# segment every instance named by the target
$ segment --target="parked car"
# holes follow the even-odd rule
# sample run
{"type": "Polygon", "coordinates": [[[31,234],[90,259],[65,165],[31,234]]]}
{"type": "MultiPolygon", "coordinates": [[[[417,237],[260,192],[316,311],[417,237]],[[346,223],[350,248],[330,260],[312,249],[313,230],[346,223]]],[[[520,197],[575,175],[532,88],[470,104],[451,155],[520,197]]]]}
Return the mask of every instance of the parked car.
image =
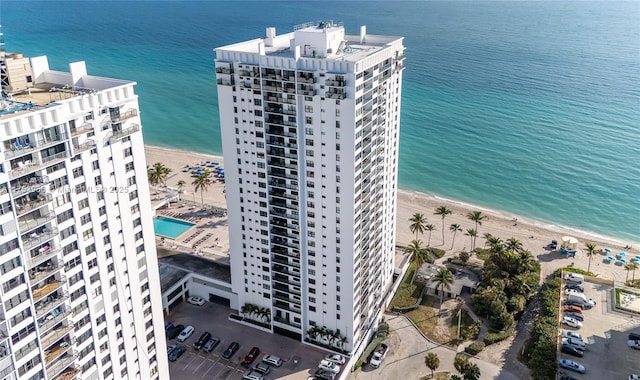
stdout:
{"type": "Polygon", "coordinates": [[[260,373],[255,371],[249,370],[247,370],[243,375],[242,379],[243,378],[245,380],[263,380],[264,376],[260,373]]]}
{"type": "Polygon", "coordinates": [[[340,371],[340,366],[333,362],[324,359],[318,364],[318,368],[321,369],[331,372],[335,373],[339,373],[340,371]]]}
{"type": "Polygon", "coordinates": [[[582,328],[582,323],[579,321],[570,317],[564,316],[562,322],[564,324],[570,327],[577,328],[582,328]]]}
{"type": "Polygon", "coordinates": [[[572,371],[584,374],[585,372],[585,367],[582,365],[575,362],[571,360],[565,359],[560,359],[559,362],[559,366],[562,368],[572,371]]]}
{"type": "Polygon", "coordinates": [[[174,339],[184,330],[185,326],[180,324],[169,328],[166,332],[166,333],[168,339],[174,339]]]}
{"type": "Polygon", "coordinates": [[[628,343],[627,343],[630,348],[640,350],[640,340],[628,340],[628,343]]]}
{"type": "Polygon", "coordinates": [[[339,365],[341,365],[345,363],[346,359],[345,357],[339,354],[327,354],[324,358],[324,359],[335,363],[339,365]]]}
{"type": "Polygon", "coordinates": [[[565,290],[565,295],[569,295],[574,294],[584,296],[584,292],[576,289],[570,288],[567,287],[565,290]]]}
{"type": "Polygon", "coordinates": [[[177,346],[177,347],[172,350],[168,357],[169,361],[176,361],[186,350],[186,346],[180,345],[177,346]]]}
{"type": "Polygon", "coordinates": [[[167,322],[165,325],[165,332],[170,328],[174,326],[175,325],[171,322],[167,322]]]}
{"type": "Polygon", "coordinates": [[[580,285],[572,283],[568,283],[565,285],[565,289],[572,289],[577,290],[583,293],[584,293],[584,287],[580,285]]]}
{"type": "Polygon", "coordinates": [[[580,283],[584,282],[584,276],[579,274],[571,273],[569,273],[564,276],[564,278],[565,280],[577,283],[580,283]]]}
{"type": "Polygon", "coordinates": [[[239,344],[236,342],[232,342],[223,353],[223,357],[229,360],[238,349],[239,348],[239,344]]]}
{"type": "Polygon", "coordinates": [[[581,322],[585,321],[584,320],[584,316],[582,314],[574,312],[565,312],[564,316],[567,317],[569,317],[577,320],[581,322]]]}
{"type": "Polygon", "coordinates": [[[248,367],[251,365],[258,355],[259,355],[260,351],[258,347],[252,347],[248,354],[245,357],[242,363],[243,366],[248,367]]]}
{"type": "Polygon", "coordinates": [[[574,338],[563,338],[562,341],[563,344],[568,344],[574,346],[575,346],[583,350],[586,348],[586,343],[581,340],[574,338]]]}
{"type": "Polygon", "coordinates": [[[188,298],[187,302],[193,305],[200,306],[204,305],[205,301],[203,298],[196,296],[192,296],[188,298]]]}
{"type": "Polygon", "coordinates": [[[563,307],[563,311],[567,312],[571,312],[582,313],[583,309],[581,307],[573,305],[564,305],[563,307]]]}
{"type": "Polygon", "coordinates": [[[386,355],[388,349],[388,345],[384,343],[380,343],[376,348],[373,353],[371,358],[369,361],[369,365],[370,365],[374,368],[378,368],[386,355]]]}
{"type": "Polygon", "coordinates": [[[561,352],[571,355],[579,357],[583,357],[584,355],[584,351],[572,345],[567,344],[563,344],[561,347],[561,352]]]}
{"type": "Polygon", "coordinates": [[[167,345],[167,354],[170,354],[172,350],[176,348],[178,346],[175,344],[169,344],[171,345],[167,345]]]}
{"type": "Polygon", "coordinates": [[[636,374],[630,374],[628,380],[640,380],[640,376],[636,374]]]}
{"type": "Polygon", "coordinates": [[[212,337],[206,342],[203,348],[204,351],[207,352],[211,352],[217,345],[220,341],[221,340],[217,337],[212,337]]]}
{"type": "Polygon", "coordinates": [[[631,340],[640,340],[640,333],[631,332],[630,334],[629,332],[628,339],[631,340]]]}
{"type": "Polygon", "coordinates": [[[560,377],[560,380],[580,380],[572,376],[566,375],[564,375],[560,377]]]}
{"type": "Polygon", "coordinates": [[[199,350],[208,342],[211,337],[211,334],[208,332],[204,332],[193,345],[194,349],[199,350]]]}
{"type": "Polygon", "coordinates": [[[337,375],[333,372],[328,371],[323,369],[319,369],[314,373],[315,379],[329,380],[333,380],[335,377],[337,375]]]}
{"type": "Polygon", "coordinates": [[[578,300],[574,300],[568,299],[563,302],[563,305],[568,305],[577,306],[583,308],[585,307],[584,302],[578,300]]]}
{"type": "Polygon", "coordinates": [[[271,370],[272,367],[269,365],[263,362],[262,362],[255,365],[254,364],[253,371],[255,371],[261,373],[261,374],[266,376],[271,370]]]}
{"type": "Polygon", "coordinates": [[[273,366],[277,367],[281,366],[283,361],[282,360],[280,357],[273,355],[265,355],[262,360],[264,362],[273,366]]]}
{"type": "Polygon", "coordinates": [[[187,339],[193,334],[195,330],[193,327],[194,326],[186,326],[178,336],[177,339],[178,342],[183,342],[187,339]]]}
{"type": "Polygon", "coordinates": [[[565,338],[574,338],[579,340],[583,340],[582,336],[578,333],[573,331],[565,330],[563,330],[562,335],[565,338]]]}

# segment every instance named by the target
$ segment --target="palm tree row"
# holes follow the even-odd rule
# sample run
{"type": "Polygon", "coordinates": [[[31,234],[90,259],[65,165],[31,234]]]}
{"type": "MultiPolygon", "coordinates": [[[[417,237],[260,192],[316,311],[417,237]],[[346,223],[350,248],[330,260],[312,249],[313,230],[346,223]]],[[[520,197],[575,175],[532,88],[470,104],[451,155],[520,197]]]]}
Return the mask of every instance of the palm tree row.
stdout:
{"type": "Polygon", "coordinates": [[[341,335],[339,331],[334,331],[324,326],[323,327],[311,326],[307,331],[308,339],[318,342],[323,343],[323,340],[328,342],[329,346],[334,346],[336,343],[341,349],[347,342],[348,344],[348,339],[344,336],[341,335]]]}
{"type": "MultiPolygon", "coordinates": [[[[427,246],[430,247],[431,232],[436,229],[433,224],[429,224],[423,214],[419,213],[415,213],[409,220],[411,224],[409,226],[410,231],[415,234],[415,240],[418,240],[418,234],[422,235],[425,231],[429,231],[429,236],[427,246]]],[[[471,240],[471,251],[475,250],[476,239],[478,232],[478,226],[482,226],[482,221],[486,219],[486,216],[481,213],[483,212],[474,210],[474,211],[468,213],[466,217],[475,223],[475,228],[467,229],[465,235],[470,236],[471,240]]],[[[442,238],[443,246],[445,243],[445,220],[446,216],[451,215],[452,211],[445,206],[440,206],[435,209],[434,215],[438,215],[441,216],[442,222],[442,238]]],[[[457,232],[461,232],[463,228],[458,224],[451,224],[449,227],[449,231],[453,233],[452,238],[451,249],[453,249],[457,232]]]]}
{"type": "Polygon", "coordinates": [[[255,319],[251,317],[255,315],[255,316],[266,323],[270,323],[271,319],[271,312],[269,308],[264,307],[260,307],[252,304],[246,303],[241,307],[240,311],[244,318],[255,319]]]}

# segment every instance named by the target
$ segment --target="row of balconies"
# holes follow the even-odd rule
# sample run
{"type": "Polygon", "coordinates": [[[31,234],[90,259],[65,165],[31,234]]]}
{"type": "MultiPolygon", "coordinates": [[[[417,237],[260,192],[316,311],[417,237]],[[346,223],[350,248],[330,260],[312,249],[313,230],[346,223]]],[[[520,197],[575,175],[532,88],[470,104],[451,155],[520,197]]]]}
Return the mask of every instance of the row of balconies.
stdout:
{"type": "Polygon", "coordinates": [[[300,226],[296,223],[288,223],[288,219],[273,218],[273,220],[271,220],[271,224],[275,226],[284,227],[291,229],[297,230],[300,226]]]}
{"type": "MultiPolygon", "coordinates": [[[[284,276],[278,273],[275,273],[272,277],[273,280],[277,282],[298,287],[301,286],[301,282],[299,281],[299,277],[298,275],[298,279],[292,278],[288,276],[284,276]]],[[[281,288],[277,288],[281,286],[282,285],[276,284],[274,286],[276,289],[288,291],[288,287],[285,286],[281,288]]],[[[294,290],[292,291],[297,293],[295,294],[301,295],[300,291],[296,291],[294,290]]]]}
{"type": "Polygon", "coordinates": [[[291,248],[297,250],[299,250],[300,246],[300,244],[292,242],[289,242],[287,239],[283,238],[276,237],[272,237],[271,239],[271,243],[273,244],[291,248]]]}
{"type": "Polygon", "coordinates": [[[274,187],[287,189],[292,190],[299,190],[297,185],[297,181],[295,182],[296,184],[292,184],[294,183],[292,180],[292,183],[287,183],[286,181],[278,179],[272,178],[269,181],[269,185],[274,187]]]}
{"type": "Polygon", "coordinates": [[[10,148],[4,152],[6,159],[14,158],[38,152],[46,148],[57,144],[67,139],[68,138],[66,132],[62,131],[53,135],[53,138],[46,139],[42,138],[32,141],[25,136],[25,140],[29,143],[21,143],[15,140],[10,148]]]}
{"type": "MultiPolygon", "coordinates": [[[[295,138],[298,136],[294,133],[286,131],[282,128],[275,128],[271,126],[269,126],[265,132],[269,135],[279,136],[284,137],[295,138]]],[[[283,124],[280,124],[276,123],[276,124],[281,125],[283,124]]]]}
{"type": "Polygon", "coordinates": [[[285,218],[297,220],[299,215],[300,214],[296,211],[289,213],[282,209],[275,208],[270,210],[271,215],[279,216],[285,218]]]}
{"type": "MultiPolygon", "coordinates": [[[[273,306],[283,310],[299,314],[301,313],[301,309],[298,307],[291,306],[288,304],[279,300],[274,300],[273,302],[273,306]]],[[[279,298],[277,297],[273,296],[275,297],[273,298],[279,298]]]]}
{"type": "MultiPolygon", "coordinates": [[[[287,266],[283,265],[276,264],[274,259],[271,260],[275,262],[274,263],[272,267],[272,271],[275,272],[280,273],[285,275],[294,276],[294,278],[300,278],[300,273],[292,270],[289,270],[287,266]]],[[[289,265],[288,263],[285,265],[289,265]]]]}
{"type": "Polygon", "coordinates": [[[65,151],[41,158],[35,157],[32,155],[28,157],[24,157],[10,161],[12,169],[8,172],[10,179],[15,179],[43,168],[47,166],[53,165],[67,158],[69,153],[65,151]]]}
{"type": "Polygon", "coordinates": [[[296,268],[300,268],[300,264],[299,262],[291,261],[284,259],[274,255],[273,257],[272,255],[272,262],[296,268]]]}
{"type": "Polygon", "coordinates": [[[294,99],[289,99],[275,93],[271,93],[267,91],[265,91],[264,101],[265,100],[271,102],[275,102],[283,104],[296,104],[296,100],[294,99]]]}

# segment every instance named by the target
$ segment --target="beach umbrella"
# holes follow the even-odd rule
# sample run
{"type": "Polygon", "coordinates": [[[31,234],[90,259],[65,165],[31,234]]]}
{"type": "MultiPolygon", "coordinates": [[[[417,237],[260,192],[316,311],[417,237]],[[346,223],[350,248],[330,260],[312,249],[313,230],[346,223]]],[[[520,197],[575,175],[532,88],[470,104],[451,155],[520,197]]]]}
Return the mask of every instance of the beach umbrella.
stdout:
{"type": "Polygon", "coordinates": [[[609,248],[604,248],[603,251],[607,253],[609,253],[613,251],[609,248]]]}
{"type": "Polygon", "coordinates": [[[627,260],[623,258],[622,258],[618,260],[619,262],[623,263],[627,263],[627,260]]]}
{"type": "Polygon", "coordinates": [[[640,260],[640,255],[636,255],[635,258],[639,260],[640,260]]]}
{"type": "Polygon", "coordinates": [[[620,256],[626,256],[627,254],[626,252],[622,251],[617,254],[620,256]]]}
{"type": "Polygon", "coordinates": [[[613,261],[617,259],[613,256],[609,256],[606,258],[613,261]]]}

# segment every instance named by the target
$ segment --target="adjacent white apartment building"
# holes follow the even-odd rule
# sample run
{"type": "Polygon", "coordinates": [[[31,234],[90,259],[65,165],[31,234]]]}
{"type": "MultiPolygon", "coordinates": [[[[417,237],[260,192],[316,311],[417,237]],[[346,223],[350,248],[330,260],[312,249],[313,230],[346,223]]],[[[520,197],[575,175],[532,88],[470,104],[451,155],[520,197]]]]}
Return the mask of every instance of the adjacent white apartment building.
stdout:
{"type": "Polygon", "coordinates": [[[0,58],[3,92],[0,102],[0,379],[152,379],[169,378],[157,260],[137,96],[134,92],[135,82],[87,75],[84,61],[70,64],[70,72],[51,71],[46,57],[26,58],[19,54],[3,54],[0,58]]]}
{"type": "Polygon", "coordinates": [[[380,319],[392,281],[394,266],[399,129],[404,48],[402,37],[370,35],[362,25],[359,35],[346,34],[343,24],[329,22],[299,24],[292,32],[276,36],[276,28],[267,28],[265,37],[217,48],[215,64],[224,156],[231,252],[232,287],[247,318],[259,321],[266,329],[311,343],[357,353],[380,319]]]}

